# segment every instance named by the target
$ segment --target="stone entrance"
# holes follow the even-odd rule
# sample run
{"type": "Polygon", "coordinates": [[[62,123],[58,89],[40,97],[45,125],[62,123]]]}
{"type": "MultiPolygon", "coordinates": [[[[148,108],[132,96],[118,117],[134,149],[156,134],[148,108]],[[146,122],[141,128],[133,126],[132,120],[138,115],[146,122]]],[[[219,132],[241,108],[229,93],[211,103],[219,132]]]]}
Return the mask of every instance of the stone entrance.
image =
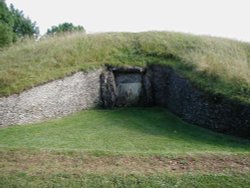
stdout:
{"type": "Polygon", "coordinates": [[[137,73],[127,73],[129,74],[123,73],[121,73],[116,76],[115,76],[117,92],[116,102],[116,106],[134,106],[139,105],[140,101],[140,97],[142,93],[142,75],[137,73]]]}
{"type": "Polygon", "coordinates": [[[117,106],[115,107],[136,106],[148,106],[151,101],[151,84],[145,69],[138,67],[122,67],[118,68],[110,68],[102,75],[101,80],[101,90],[102,96],[103,106],[107,108],[117,106]]]}

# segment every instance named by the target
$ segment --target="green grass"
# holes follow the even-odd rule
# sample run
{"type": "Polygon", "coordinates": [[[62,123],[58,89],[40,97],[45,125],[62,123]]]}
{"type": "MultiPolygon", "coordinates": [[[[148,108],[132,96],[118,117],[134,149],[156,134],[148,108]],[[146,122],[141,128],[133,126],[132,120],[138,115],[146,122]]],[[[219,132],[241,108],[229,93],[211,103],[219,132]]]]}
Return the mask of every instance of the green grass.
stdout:
{"type": "Polygon", "coordinates": [[[16,187],[20,188],[37,187],[69,187],[76,188],[80,187],[107,188],[113,187],[118,188],[131,188],[135,187],[146,188],[171,188],[175,187],[182,188],[205,188],[209,187],[214,188],[249,188],[250,180],[250,175],[234,175],[230,176],[210,174],[206,175],[190,175],[190,174],[174,176],[169,174],[146,176],[135,175],[133,174],[124,176],[120,175],[96,175],[92,174],[81,176],[75,177],[74,175],[66,174],[60,174],[52,175],[48,177],[40,176],[29,176],[25,174],[19,173],[20,174],[15,174],[10,177],[6,176],[0,177],[0,187],[16,187]]]}
{"type": "Polygon", "coordinates": [[[0,147],[15,148],[31,148],[44,149],[67,150],[77,150],[127,153],[164,154],[216,152],[234,153],[235,152],[250,152],[250,148],[249,141],[245,141],[238,138],[212,132],[208,130],[192,125],[185,123],[163,109],[152,108],[144,109],[136,108],[126,109],[108,110],[96,110],[84,111],[76,115],[61,119],[43,123],[39,123],[34,125],[18,126],[0,129],[0,147]]]}
{"type": "Polygon", "coordinates": [[[197,126],[185,123],[162,108],[121,108],[112,110],[96,110],[83,111],[72,116],[56,120],[30,125],[9,127],[0,129],[0,187],[99,187],[181,187],[185,188],[198,187],[248,187],[250,178],[250,141],[213,132],[197,126]]]}
{"type": "Polygon", "coordinates": [[[15,93],[19,93],[36,85],[68,75],[81,70],[86,71],[100,67],[106,64],[121,66],[128,65],[146,66],[149,64],[163,64],[171,66],[198,86],[208,92],[224,95],[226,97],[250,104],[250,44],[226,39],[203,36],[197,36],[179,33],[163,32],[147,32],[143,33],[108,33],[83,35],[79,34],[67,35],[45,39],[36,42],[32,41],[26,41],[1,50],[0,53],[0,96],[7,96],[15,93]]]}

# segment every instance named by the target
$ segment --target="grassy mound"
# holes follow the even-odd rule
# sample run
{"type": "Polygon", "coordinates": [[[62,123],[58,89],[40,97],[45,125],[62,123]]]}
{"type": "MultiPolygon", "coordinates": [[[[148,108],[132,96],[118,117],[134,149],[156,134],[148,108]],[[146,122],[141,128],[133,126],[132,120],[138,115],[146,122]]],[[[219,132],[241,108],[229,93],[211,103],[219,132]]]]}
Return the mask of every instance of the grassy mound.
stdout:
{"type": "Polygon", "coordinates": [[[62,119],[25,126],[16,126],[0,129],[0,187],[127,187],[248,187],[250,182],[250,145],[249,141],[217,133],[189,124],[185,123],[162,108],[127,108],[114,110],[95,110],[85,111],[62,119]]]}
{"type": "Polygon", "coordinates": [[[93,34],[84,35],[78,34],[68,35],[45,39],[36,42],[32,41],[26,41],[6,49],[2,49],[0,53],[0,96],[7,96],[14,93],[19,93],[24,90],[39,84],[65,76],[81,70],[85,71],[103,66],[106,64],[115,65],[131,65],[146,66],[150,64],[164,64],[172,67],[181,74],[189,79],[199,87],[209,92],[224,95],[225,97],[241,101],[250,104],[250,44],[231,40],[204,36],[197,36],[178,33],[162,32],[147,32],[143,33],[115,33],[93,34]]]}

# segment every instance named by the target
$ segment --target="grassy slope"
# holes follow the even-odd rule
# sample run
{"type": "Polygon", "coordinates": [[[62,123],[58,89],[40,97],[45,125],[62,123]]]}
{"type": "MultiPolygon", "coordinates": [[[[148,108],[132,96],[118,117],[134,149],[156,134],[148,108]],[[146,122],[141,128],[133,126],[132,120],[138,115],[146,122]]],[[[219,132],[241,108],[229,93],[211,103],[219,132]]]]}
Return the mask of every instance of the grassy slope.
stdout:
{"type": "Polygon", "coordinates": [[[26,89],[51,80],[56,79],[80,70],[87,70],[102,66],[106,64],[117,65],[134,65],[145,66],[152,63],[159,63],[169,65],[194,82],[198,86],[212,93],[219,93],[229,98],[236,99],[250,104],[250,45],[247,43],[243,43],[226,39],[190,35],[178,33],[162,32],[148,32],[146,33],[111,33],[84,35],[77,34],[58,37],[42,40],[38,42],[27,41],[3,50],[0,53],[0,96],[6,96],[14,93],[18,93],[26,89]]]}
{"type": "Polygon", "coordinates": [[[212,132],[202,128],[185,123],[163,109],[155,108],[144,109],[139,108],[112,110],[95,110],[85,111],[70,117],[32,125],[11,127],[0,129],[0,187],[186,187],[245,187],[249,185],[250,174],[249,170],[250,142],[245,140],[212,132]]]}

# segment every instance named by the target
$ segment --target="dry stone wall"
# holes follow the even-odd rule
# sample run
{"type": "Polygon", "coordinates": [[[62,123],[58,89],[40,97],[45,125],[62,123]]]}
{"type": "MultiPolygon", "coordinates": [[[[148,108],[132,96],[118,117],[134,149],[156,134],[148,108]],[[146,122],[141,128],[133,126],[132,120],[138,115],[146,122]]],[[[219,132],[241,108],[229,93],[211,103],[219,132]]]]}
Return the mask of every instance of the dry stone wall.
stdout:
{"type": "Polygon", "coordinates": [[[250,138],[250,106],[245,105],[224,99],[223,97],[209,94],[197,88],[189,81],[176,73],[172,68],[161,65],[153,65],[146,68],[134,67],[108,67],[105,69],[101,69],[86,73],[80,72],[60,80],[53,81],[49,83],[34,88],[24,92],[19,95],[13,95],[9,97],[0,98],[0,127],[3,126],[17,124],[25,124],[53,118],[62,117],[81,110],[95,107],[100,105],[105,108],[109,108],[122,106],[161,106],[166,108],[184,120],[219,132],[227,133],[248,138],[250,138]],[[129,105],[125,102],[131,102],[130,96],[126,97],[129,92],[134,85],[138,88],[138,82],[140,90],[135,92],[137,99],[129,105]],[[130,85],[121,89],[129,88],[128,91],[123,91],[119,93],[119,85],[125,84],[130,85]]]}
{"type": "Polygon", "coordinates": [[[172,112],[186,121],[192,123],[220,132],[250,138],[250,106],[245,105],[230,101],[220,96],[209,94],[197,88],[191,83],[186,79],[177,74],[174,70],[168,67],[164,66],[152,66],[150,69],[151,74],[151,78],[153,90],[153,98],[155,105],[165,107],[172,112]]]}
{"type": "Polygon", "coordinates": [[[23,124],[41,121],[42,120],[65,116],[74,112],[84,109],[95,107],[100,105],[100,77],[102,70],[101,69],[87,73],[79,72],[74,74],[74,75],[58,80],[36,87],[24,92],[19,95],[13,95],[9,97],[0,98],[0,126],[3,126],[17,124],[23,124]]]}

